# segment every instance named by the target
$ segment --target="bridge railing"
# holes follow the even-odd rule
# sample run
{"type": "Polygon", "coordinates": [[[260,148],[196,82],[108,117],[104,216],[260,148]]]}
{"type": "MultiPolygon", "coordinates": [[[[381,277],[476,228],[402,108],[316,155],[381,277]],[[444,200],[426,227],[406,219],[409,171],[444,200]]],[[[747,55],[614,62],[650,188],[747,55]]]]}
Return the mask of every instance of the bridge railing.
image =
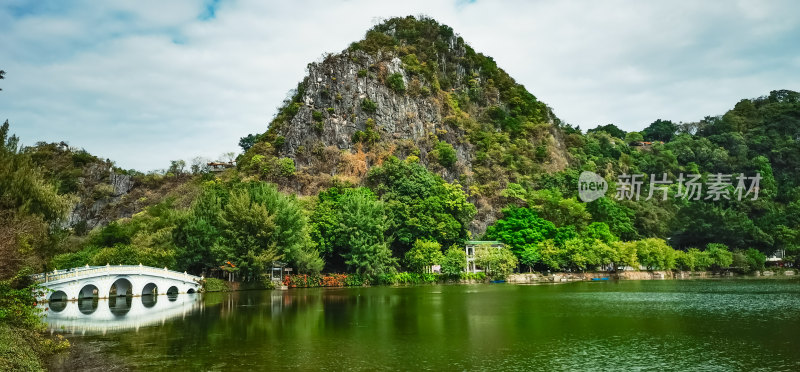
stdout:
{"type": "Polygon", "coordinates": [[[78,278],[103,274],[107,274],[112,275],[116,272],[122,271],[145,274],[150,274],[182,280],[197,280],[202,278],[190,274],[177,272],[164,268],[160,268],[138,265],[107,265],[105,266],[87,266],[74,268],[70,269],[56,270],[50,272],[35,274],[31,276],[35,283],[44,283],[71,278],[78,278]]]}

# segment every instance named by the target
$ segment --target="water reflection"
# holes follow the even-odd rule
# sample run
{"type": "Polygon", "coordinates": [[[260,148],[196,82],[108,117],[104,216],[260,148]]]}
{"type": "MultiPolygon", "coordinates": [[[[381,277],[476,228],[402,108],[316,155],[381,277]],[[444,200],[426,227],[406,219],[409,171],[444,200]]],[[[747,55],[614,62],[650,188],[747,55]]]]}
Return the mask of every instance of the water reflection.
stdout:
{"type": "Polygon", "coordinates": [[[182,294],[167,296],[156,296],[150,295],[139,297],[112,297],[108,299],[87,298],[76,301],[58,301],[41,305],[46,316],[45,320],[51,333],[60,332],[75,334],[105,334],[109,332],[137,330],[141,327],[163,324],[170,320],[184,317],[195,311],[202,310],[203,304],[199,294],[182,294]]]}

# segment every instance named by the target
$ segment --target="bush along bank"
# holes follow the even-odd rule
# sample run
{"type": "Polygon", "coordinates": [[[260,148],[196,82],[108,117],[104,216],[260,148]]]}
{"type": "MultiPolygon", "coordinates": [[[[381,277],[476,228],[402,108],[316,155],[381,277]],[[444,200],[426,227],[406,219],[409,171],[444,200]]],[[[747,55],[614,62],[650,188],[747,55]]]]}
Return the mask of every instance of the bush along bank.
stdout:
{"type": "Polygon", "coordinates": [[[275,289],[275,283],[265,277],[256,281],[236,282],[232,282],[216,278],[204,278],[202,285],[202,292],[227,292],[243,290],[266,290],[275,289]]]}
{"type": "Polygon", "coordinates": [[[425,284],[464,283],[481,283],[486,281],[486,276],[483,272],[475,273],[462,273],[455,275],[428,273],[421,274],[419,273],[400,272],[398,273],[380,275],[374,278],[356,274],[300,275],[286,275],[282,283],[289,288],[339,287],[349,287],[379,285],[402,285],[425,284]]]}
{"type": "Polygon", "coordinates": [[[52,338],[44,335],[45,327],[41,320],[40,314],[41,310],[37,308],[33,294],[35,290],[42,290],[28,282],[28,271],[22,271],[11,279],[0,281],[0,371],[44,371],[44,360],[49,356],[69,348],[70,344],[60,335],[52,338]]]}

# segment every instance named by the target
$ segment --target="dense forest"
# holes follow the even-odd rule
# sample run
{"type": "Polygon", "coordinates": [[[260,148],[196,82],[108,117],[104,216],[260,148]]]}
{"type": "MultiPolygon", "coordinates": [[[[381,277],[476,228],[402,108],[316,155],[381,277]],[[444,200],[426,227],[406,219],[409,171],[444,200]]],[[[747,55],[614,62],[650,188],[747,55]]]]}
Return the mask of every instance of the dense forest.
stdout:
{"type": "Polygon", "coordinates": [[[326,57],[322,64],[358,63],[368,67],[353,72],[354,81],[367,87],[364,99],[359,92],[339,98],[348,89],[301,82],[263,133],[243,136],[236,167],[215,173],[202,163],[172,162],[167,170],[145,173],[115,168],[113,163],[64,144],[41,143],[21,148],[7,121],[0,132],[0,248],[5,258],[0,267],[4,291],[20,289],[29,273],[87,265],[142,264],[208,275],[232,270],[241,281],[260,281],[274,261],[285,261],[299,273],[353,273],[367,283],[396,282],[401,272],[427,273],[431,264],[439,264],[448,276],[463,272],[463,245],[468,240],[500,240],[509,249],[482,255],[479,262],[497,269],[489,275],[502,276],[511,271],[579,271],[626,267],[668,270],[753,270],[763,268],[765,256],[785,250],[789,261],[797,260],[800,247],[800,93],[779,89],[761,97],[738,101],[729,112],[687,124],[658,119],[637,132],[626,132],[611,123],[587,131],[560,121],[550,108],[509,77],[492,59],[472,50],[452,29],[427,18],[406,17],[386,20],[338,55],[326,57]],[[682,175],[698,174],[707,185],[717,173],[734,175],[720,200],[685,198],[676,182],[647,200],[651,175],[676,180],[682,175]],[[442,120],[411,137],[388,136],[388,102],[401,99],[440,114],[442,120]],[[330,143],[302,143],[291,137],[295,126],[305,126],[320,137],[341,120],[353,122],[353,132],[338,149],[330,143]],[[578,176],[585,171],[596,172],[610,184],[607,196],[585,204],[578,197],[578,176]],[[644,174],[642,199],[615,199],[621,175],[644,174]],[[736,175],[761,176],[757,197],[736,198],[736,175]],[[90,219],[74,211],[77,205],[99,205],[106,215],[90,219]],[[123,176],[133,186],[120,190],[106,179],[123,176]]]}

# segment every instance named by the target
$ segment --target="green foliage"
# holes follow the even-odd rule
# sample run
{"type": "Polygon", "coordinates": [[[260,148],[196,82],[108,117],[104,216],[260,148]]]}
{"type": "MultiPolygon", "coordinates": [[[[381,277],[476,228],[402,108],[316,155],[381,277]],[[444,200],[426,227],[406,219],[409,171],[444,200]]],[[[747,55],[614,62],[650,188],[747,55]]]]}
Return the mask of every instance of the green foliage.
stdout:
{"type": "Polygon", "coordinates": [[[648,238],[638,241],[637,240],[636,249],[639,262],[649,270],[663,270],[667,271],[675,268],[675,252],[664,240],[655,238],[648,238]]]}
{"type": "Polygon", "coordinates": [[[365,131],[357,131],[353,134],[352,141],[355,143],[362,143],[368,145],[372,145],[380,140],[380,133],[376,129],[376,125],[374,119],[368,118],[365,123],[365,131]]]}
{"type": "Polygon", "coordinates": [[[436,155],[437,160],[439,164],[447,168],[449,168],[456,163],[457,159],[456,152],[454,148],[451,144],[444,141],[438,141],[436,145],[434,150],[436,155]]]}
{"type": "Polygon", "coordinates": [[[442,263],[444,257],[441,251],[441,247],[439,243],[435,241],[416,240],[414,244],[410,250],[405,253],[405,263],[410,270],[416,273],[431,273],[431,265],[437,265],[442,263]]]}
{"type": "Polygon", "coordinates": [[[611,232],[624,240],[633,240],[638,237],[638,233],[634,225],[635,214],[632,210],[616,202],[611,198],[603,197],[586,204],[586,210],[591,214],[592,220],[604,223],[608,225],[611,232]]]}
{"type": "Polygon", "coordinates": [[[606,125],[601,125],[595,128],[588,130],[586,134],[591,133],[603,131],[614,137],[622,139],[626,138],[626,132],[622,130],[613,124],[608,124],[606,125]]]}
{"type": "Polygon", "coordinates": [[[64,217],[72,200],[71,196],[59,195],[57,186],[46,179],[44,170],[35,164],[30,154],[19,148],[17,136],[9,135],[9,125],[7,120],[0,128],[0,255],[6,258],[0,269],[0,280],[10,278],[26,267],[41,271],[50,257],[55,253],[56,239],[63,233],[57,222],[64,217]]]}
{"type": "Polygon", "coordinates": [[[324,116],[322,112],[318,111],[312,111],[312,119],[317,122],[320,122],[324,120],[324,116]]]}
{"type": "Polygon", "coordinates": [[[466,264],[466,254],[463,248],[454,245],[445,251],[441,261],[441,272],[446,275],[453,276],[461,274],[465,270],[466,264]]]}
{"type": "MultiPolygon", "coordinates": [[[[502,241],[516,256],[522,258],[523,251],[535,249],[528,247],[537,245],[545,240],[554,238],[556,233],[556,228],[553,223],[538,216],[536,212],[529,208],[520,208],[511,206],[503,210],[503,218],[497,221],[492,225],[487,228],[486,238],[496,240],[502,241]]],[[[526,259],[525,265],[530,265],[535,262],[526,259]]]]}
{"type": "Polygon", "coordinates": [[[300,267],[313,268],[321,268],[321,264],[311,264],[303,261],[314,257],[301,254],[307,250],[306,225],[305,217],[299,205],[295,200],[280,193],[274,186],[263,183],[246,183],[231,189],[225,204],[222,208],[219,220],[223,238],[222,242],[212,248],[212,254],[218,258],[218,262],[229,261],[234,262],[245,277],[252,280],[269,268],[272,261],[283,259],[300,267]]]}
{"type": "Polygon", "coordinates": [[[591,216],[586,210],[585,204],[580,202],[574,197],[568,198],[564,198],[561,192],[555,189],[542,190],[530,192],[526,198],[527,202],[543,218],[554,223],[556,227],[573,226],[579,230],[583,229],[590,222],[591,216]]]}
{"type": "Polygon", "coordinates": [[[52,337],[48,337],[36,330],[27,329],[8,325],[0,322],[0,359],[0,370],[7,371],[44,371],[46,366],[44,362],[47,358],[54,354],[64,351],[70,346],[69,341],[65,340],[63,336],[59,335],[52,337]]]}
{"type": "Polygon", "coordinates": [[[672,138],[676,132],[678,128],[675,124],[668,120],[664,120],[658,119],[642,131],[642,135],[646,141],[656,141],[669,142],[672,138]]]}
{"type": "Polygon", "coordinates": [[[377,103],[367,98],[364,98],[361,102],[361,109],[368,113],[375,113],[377,110],[377,103]]]}
{"type": "Polygon", "coordinates": [[[592,222],[583,232],[583,236],[589,239],[594,240],[599,240],[599,241],[607,244],[612,243],[620,239],[610,231],[610,227],[606,224],[601,222],[592,222]]]}
{"type": "Polygon", "coordinates": [[[203,292],[226,292],[231,291],[231,289],[227,282],[221,279],[215,278],[205,278],[203,282],[203,292]]]}
{"type": "Polygon", "coordinates": [[[241,137],[239,141],[239,146],[243,149],[241,150],[246,151],[252,147],[259,140],[259,136],[254,134],[248,134],[247,136],[243,137],[241,137]]]}
{"type": "Polygon", "coordinates": [[[436,283],[442,279],[440,275],[429,273],[413,273],[402,272],[394,274],[382,276],[379,281],[381,284],[394,285],[426,284],[436,283]]]}
{"type": "Polygon", "coordinates": [[[538,244],[530,244],[524,246],[523,250],[519,253],[519,260],[521,264],[526,265],[532,270],[533,266],[540,262],[542,257],[540,252],[538,244]]]}
{"type": "Polygon", "coordinates": [[[35,300],[32,294],[44,290],[36,286],[28,283],[27,276],[31,273],[30,270],[19,271],[14,277],[7,280],[0,280],[0,324],[7,324],[28,329],[41,329],[40,309],[35,306],[35,300]]]}
{"type": "Polygon", "coordinates": [[[393,249],[396,255],[402,257],[417,239],[434,240],[445,246],[463,243],[467,237],[467,227],[476,212],[475,206],[468,202],[465,194],[460,185],[445,182],[441,177],[432,173],[419,163],[411,162],[404,162],[392,157],[384,162],[382,166],[372,168],[367,176],[367,183],[386,205],[389,226],[387,230],[391,233],[393,249]]]}
{"type": "Polygon", "coordinates": [[[483,268],[487,275],[495,279],[502,279],[509,275],[517,266],[519,261],[515,255],[509,250],[505,248],[488,247],[482,248],[477,247],[475,254],[475,264],[483,268]]]}
{"type": "Polygon", "coordinates": [[[478,272],[474,273],[468,272],[462,272],[459,276],[460,280],[465,281],[471,281],[482,282],[486,280],[486,274],[483,272],[478,272]]]}
{"type": "Polygon", "coordinates": [[[383,202],[376,200],[375,196],[367,190],[357,189],[342,195],[339,201],[338,224],[333,230],[336,237],[336,243],[345,248],[341,254],[347,267],[357,274],[375,278],[381,275],[394,273],[396,268],[396,260],[388,246],[385,234],[388,227],[388,223],[383,202]]]}
{"type": "Polygon", "coordinates": [[[710,260],[710,269],[715,271],[719,271],[728,268],[733,262],[733,255],[724,244],[714,243],[709,243],[706,248],[706,252],[710,260]]]}
{"type": "Polygon", "coordinates": [[[387,86],[395,92],[400,94],[404,93],[406,89],[403,76],[401,73],[395,73],[388,76],[387,81],[387,86]]]}

